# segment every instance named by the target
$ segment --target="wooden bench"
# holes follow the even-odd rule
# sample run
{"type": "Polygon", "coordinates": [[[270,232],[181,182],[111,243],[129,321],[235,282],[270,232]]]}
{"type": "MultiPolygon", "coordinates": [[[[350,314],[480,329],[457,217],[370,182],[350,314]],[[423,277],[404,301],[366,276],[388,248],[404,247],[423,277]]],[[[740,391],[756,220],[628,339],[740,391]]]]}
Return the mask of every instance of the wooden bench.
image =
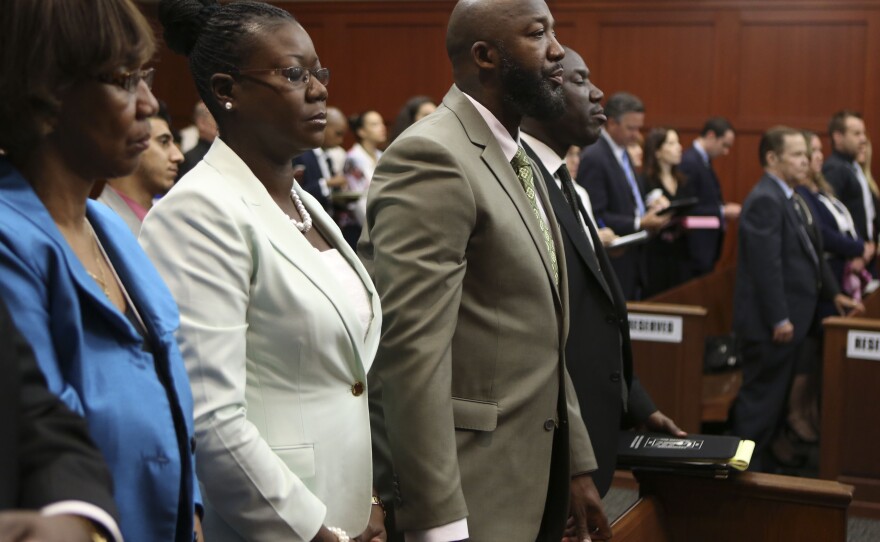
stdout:
{"type": "Polygon", "coordinates": [[[725,481],[670,474],[637,472],[640,489],[640,500],[612,524],[614,542],[743,542],[798,542],[817,540],[832,542],[846,542],[847,508],[852,498],[852,488],[833,481],[807,479],[748,472],[736,475],[725,481]]]}

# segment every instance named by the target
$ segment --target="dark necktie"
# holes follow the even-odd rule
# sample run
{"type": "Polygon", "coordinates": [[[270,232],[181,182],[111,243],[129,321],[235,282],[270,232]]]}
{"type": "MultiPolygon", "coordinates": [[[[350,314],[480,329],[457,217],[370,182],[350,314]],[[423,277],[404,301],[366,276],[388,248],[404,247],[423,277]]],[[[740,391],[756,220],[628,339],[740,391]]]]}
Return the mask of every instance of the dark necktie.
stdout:
{"type": "Polygon", "coordinates": [[[813,226],[812,216],[808,209],[806,202],[797,193],[793,193],[791,198],[795,210],[799,220],[800,230],[801,235],[805,238],[807,248],[810,255],[814,262],[818,265],[819,261],[812,237],[809,233],[813,226]]]}
{"type": "Polygon", "coordinates": [[[331,177],[335,176],[335,172],[333,166],[332,159],[331,161],[330,157],[325,154],[324,158],[326,162],[328,171],[331,177]]]}
{"type": "Polygon", "coordinates": [[[575,190],[574,184],[566,165],[564,164],[558,168],[556,173],[562,184],[562,192],[576,217],[579,217],[578,197],[575,190]]]}

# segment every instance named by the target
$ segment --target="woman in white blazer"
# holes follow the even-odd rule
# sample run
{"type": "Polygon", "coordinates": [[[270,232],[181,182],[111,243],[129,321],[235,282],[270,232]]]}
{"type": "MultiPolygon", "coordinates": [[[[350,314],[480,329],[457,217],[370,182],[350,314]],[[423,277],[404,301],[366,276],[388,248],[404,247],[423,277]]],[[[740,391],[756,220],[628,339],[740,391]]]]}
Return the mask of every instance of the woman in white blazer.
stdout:
{"type": "Polygon", "coordinates": [[[200,0],[162,0],[159,12],[169,47],[188,56],[200,95],[218,122],[220,134],[205,157],[149,212],[139,238],[177,299],[181,314],[179,339],[194,393],[199,476],[204,488],[206,539],[212,541],[311,541],[385,541],[381,501],[373,505],[369,415],[365,377],[377,347],[382,318],[378,298],[364,268],[319,203],[293,181],[293,156],[322,144],[329,72],[322,68],[308,34],[286,11],[258,2],[240,2],[203,8],[200,0]]]}

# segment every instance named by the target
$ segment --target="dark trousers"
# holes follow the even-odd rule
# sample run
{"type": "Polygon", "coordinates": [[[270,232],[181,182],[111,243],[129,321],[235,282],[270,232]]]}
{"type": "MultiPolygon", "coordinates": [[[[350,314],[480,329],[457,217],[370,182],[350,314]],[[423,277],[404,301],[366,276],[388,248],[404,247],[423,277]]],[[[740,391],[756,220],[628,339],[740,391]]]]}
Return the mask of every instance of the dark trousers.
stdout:
{"type": "Polygon", "coordinates": [[[771,471],[774,463],[770,457],[770,445],[780,425],[786,406],[788,393],[799,357],[803,341],[778,344],[771,341],[765,342],[744,341],[742,345],[743,365],[743,383],[732,409],[732,431],[734,435],[754,441],[756,445],[750,470],[761,471],[771,471]]]}

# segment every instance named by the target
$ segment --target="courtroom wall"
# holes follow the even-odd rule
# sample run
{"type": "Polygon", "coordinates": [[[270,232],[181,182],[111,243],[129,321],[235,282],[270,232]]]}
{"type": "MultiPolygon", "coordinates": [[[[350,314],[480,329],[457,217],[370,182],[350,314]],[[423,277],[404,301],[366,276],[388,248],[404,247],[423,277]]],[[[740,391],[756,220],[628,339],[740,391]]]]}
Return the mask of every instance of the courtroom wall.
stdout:
{"type": "MultiPolygon", "coordinates": [[[[582,53],[593,73],[593,80],[607,95],[623,89],[639,95],[647,106],[646,127],[664,125],[677,128],[688,145],[707,116],[724,115],[736,125],[738,138],[731,156],[715,161],[726,199],[742,201],[760,175],[757,154],[757,141],[765,127],[781,123],[825,133],[828,119],[835,110],[845,107],[864,112],[871,138],[880,145],[880,0],[677,0],[549,0],[560,41],[582,53]]],[[[390,125],[403,102],[414,94],[427,94],[440,101],[451,83],[451,72],[444,48],[444,34],[452,1],[395,1],[373,2],[332,1],[272,2],[292,12],[312,36],[323,65],[332,68],[329,103],[349,113],[376,108],[390,125]]],[[[155,86],[156,95],[168,102],[178,125],[184,124],[197,97],[184,60],[162,47],[158,56],[159,73],[155,86]]],[[[155,22],[155,4],[141,3],[146,14],[155,22]]],[[[875,158],[875,176],[880,166],[875,158]]]]}

